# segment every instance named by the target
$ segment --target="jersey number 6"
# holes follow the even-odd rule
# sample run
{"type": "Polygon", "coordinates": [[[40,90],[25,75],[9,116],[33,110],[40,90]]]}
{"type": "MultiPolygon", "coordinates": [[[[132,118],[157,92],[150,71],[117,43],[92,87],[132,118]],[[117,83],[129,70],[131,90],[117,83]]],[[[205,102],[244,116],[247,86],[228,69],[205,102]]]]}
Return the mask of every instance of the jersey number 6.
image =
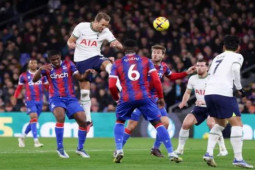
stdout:
{"type": "Polygon", "coordinates": [[[136,70],[134,70],[135,64],[132,64],[129,69],[128,72],[128,77],[131,81],[135,81],[139,79],[140,77],[140,73],[136,70]]]}

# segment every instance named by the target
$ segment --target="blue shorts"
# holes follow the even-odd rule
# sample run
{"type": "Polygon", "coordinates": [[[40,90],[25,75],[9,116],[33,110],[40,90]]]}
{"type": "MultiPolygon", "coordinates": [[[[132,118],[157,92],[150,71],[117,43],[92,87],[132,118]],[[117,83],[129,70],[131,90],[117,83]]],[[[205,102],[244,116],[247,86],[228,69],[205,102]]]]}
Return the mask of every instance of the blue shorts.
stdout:
{"type": "Polygon", "coordinates": [[[152,99],[148,98],[149,99],[145,99],[133,101],[127,102],[123,102],[117,105],[116,112],[116,116],[117,120],[125,121],[126,120],[130,119],[132,114],[135,109],[139,109],[142,113],[145,119],[149,121],[154,120],[160,120],[161,115],[160,114],[159,110],[156,104],[152,99]]]}
{"type": "MultiPolygon", "coordinates": [[[[139,121],[141,114],[142,114],[140,110],[139,109],[135,109],[133,113],[132,112],[130,120],[139,121]]],[[[161,116],[167,116],[168,114],[165,108],[159,109],[158,107],[158,109],[160,112],[161,116]]]]}
{"type": "Polygon", "coordinates": [[[66,114],[69,119],[73,119],[73,115],[77,113],[78,112],[84,112],[84,111],[77,98],[73,97],[53,97],[49,99],[50,107],[52,113],[56,107],[61,107],[65,109],[66,110],[66,114]]]}
{"type": "MultiPolygon", "coordinates": [[[[86,60],[82,61],[76,63],[77,70],[78,70],[80,74],[83,74],[86,70],[90,69],[94,69],[95,70],[98,72],[102,71],[101,70],[101,68],[100,68],[103,62],[108,60],[111,61],[107,58],[102,56],[97,55],[99,56],[95,56],[86,60]]],[[[92,77],[92,75],[88,77],[87,80],[91,81],[92,77]]]]}
{"type": "Polygon", "coordinates": [[[38,117],[39,117],[39,116],[42,111],[43,102],[39,101],[26,101],[27,113],[28,114],[33,113],[37,113],[38,117]]]}
{"type": "Polygon", "coordinates": [[[191,112],[195,117],[197,121],[198,122],[194,125],[198,125],[200,124],[205,120],[207,119],[208,115],[209,115],[208,110],[206,107],[201,107],[195,106],[192,110],[191,112]]]}
{"type": "Polygon", "coordinates": [[[218,95],[205,95],[205,99],[209,114],[212,117],[223,119],[229,118],[233,116],[241,116],[241,114],[239,110],[237,101],[236,101],[235,97],[230,97],[218,95]]]}

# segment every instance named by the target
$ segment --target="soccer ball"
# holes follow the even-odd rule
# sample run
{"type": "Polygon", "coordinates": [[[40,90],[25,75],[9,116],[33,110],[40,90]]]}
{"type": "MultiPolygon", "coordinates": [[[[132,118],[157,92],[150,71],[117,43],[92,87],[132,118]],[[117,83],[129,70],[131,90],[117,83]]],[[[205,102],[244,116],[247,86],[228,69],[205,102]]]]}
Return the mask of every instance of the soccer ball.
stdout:
{"type": "Polygon", "coordinates": [[[163,17],[157,17],[153,22],[153,27],[158,31],[163,31],[168,29],[170,25],[169,20],[167,18],[163,17]]]}

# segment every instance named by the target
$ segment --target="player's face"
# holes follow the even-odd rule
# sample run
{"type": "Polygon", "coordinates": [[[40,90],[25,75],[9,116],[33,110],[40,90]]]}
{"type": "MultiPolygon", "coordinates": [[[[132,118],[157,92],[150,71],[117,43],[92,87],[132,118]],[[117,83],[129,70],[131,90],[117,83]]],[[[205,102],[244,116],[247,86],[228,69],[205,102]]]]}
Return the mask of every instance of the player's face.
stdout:
{"type": "Polygon", "coordinates": [[[196,68],[198,76],[199,75],[201,75],[205,74],[208,70],[208,68],[205,62],[197,62],[196,68]]]}
{"type": "Polygon", "coordinates": [[[102,32],[104,28],[105,30],[106,26],[107,28],[109,24],[109,21],[104,20],[106,19],[101,19],[99,22],[95,21],[95,28],[93,28],[99,32],[102,32]]]}
{"type": "Polygon", "coordinates": [[[160,49],[153,49],[152,52],[151,56],[152,54],[152,61],[157,62],[159,62],[163,59],[164,55],[162,50],[160,49]]]}
{"type": "Polygon", "coordinates": [[[60,67],[61,60],[61,56],[59,55],[55,55],[51,56],[49,60],[50,60],[50,63],[56,67],[60,67]]]}
{"type": "Polygon", "coordinates": [[[37,69],[38,65],[37,61],[35,60],[30,60],[28,66],[29,69],[33,71],[37,69]]]}

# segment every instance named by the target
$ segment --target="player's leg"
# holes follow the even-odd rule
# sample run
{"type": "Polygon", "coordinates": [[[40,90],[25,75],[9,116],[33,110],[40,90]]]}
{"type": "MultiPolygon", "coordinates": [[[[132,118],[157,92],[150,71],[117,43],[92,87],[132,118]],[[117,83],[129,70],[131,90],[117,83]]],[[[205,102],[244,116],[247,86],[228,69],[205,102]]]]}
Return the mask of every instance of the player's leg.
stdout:
{"type": "MultiPolygon", "coordinates": [[[[159,149],[161,144],[161,142],[157,133],[156,138],[154,144],[151,150],[151,155],[153,155],[159,157],[164,157],[159,149]]],[[[159,108],[161,115],[161,121],[165,128],[168,130],[169,122],[168,113],[167,113],[165,108],[161,108],[160,110],[159,108]]]]}
{"type": "Polygon", "coordinates": [[[75,119],[79,127],[78,132],[78,144],[77,148],[76,153],[84,158],[90,158],[90,157],[86,152],[84,149],[84,144],[86,139],[87,131],[86,116],[84,112],[82,107],[80,105],[77,98],[74,98],[70,97],[72,98],[68,98],[65,100],[66,110],[66,114],[69,119],[75,119]]]}
{"type": "Polygon", "coordinates": [[[123,142],[123,148],[125,144],[130,137],[131,134],[138,124],[138,122],[140,118],[141,112],[140,113],[139,109],[135,109],[133,113],[132,112],[131,117],[128,122],[127,126],[124,131],[123,142]]]}
{"type": "Polygon", "coordinates": [[[155,119],[150,121],[153,126],[154,126],[157,131],[157,134],[160,140],[163,142],[168,153],[168,156],[171,161],[173,161],[177,162],[177,163],[182,161],[182,159],[176,155],[173,151],[173,149],[171,141],[168,133],[166,129],[163,124],[159,118],[155,118],[155,119]]]}
{"type": "Polygon", "coordinates": [[[57,151],[58,155],[62,158],[69,158],[69,155],[64,151],[63,140],[64,129],[65,113],[65,109],[62,107],[56,107],[53,109],[53,113],[55,117],[56,121],[55,131],[56,137],[57,147],[57,151]]]}
{"type": "Polygon", "coordinates": [[[78,144],[76,152],[78,154],[84,158],[90,158],[90,157],[84,149],[84,144],[86,139],[87,131],[86,120],[85,113],[83,112],[78,112],[73,115],[73,116],[79,126],[78,133],[78,144]]]}
{"type": "Polygon", "coordinates": [[[36,147],[40,147],[44,146],[43,144],[39,142],[39,140],[37,136],[37,127],[38,119],[42,111],[42,109],[43,103],[41,102],[35,102],[35,105],[37,110],[35,118],[37,120],[35,124],[37,125],[32,125],[31,123],[31,127],[34,139],[34,146],[36,147]],[[35,135],[33,134],[36,133],[35,135]]]}
{"type": "MultiPolygon", "coordinates": [[[[112,62],[111,61],[107,59],[108,60],[104,60],[101,65],[100,68],[101,70],[105,71],[110,75],[111,70],[112,66],[112,62]]],[[[119,79],[117,79],[116,85],[120,92],[122,89],[122,87],[121,87],[119,79]]]]}
{"type": "Polygon", "coordinates": [[[223,97],[225,96],[215,95],[205,95],[205,99],[207,106],[208,112],[210,115],[210,116],[214,118],[215,122],[215,124],[210,131],[208,139],[208,142],[206,154],[203,157],[204,161],[206,162],[208,166],[216,167],[217,166],[214,160],[213,153],[215,146],[220,136],[226,125],[226,118],[228,118],[232,116],[230,114],[226,114],[225,111],[227,111],[228,103],[228,101],[223,97]]]}
{"type": "Polygon", "coordinates": [[[132,114],[135,108],[133,102],[125,102],[117,105],[116,112],[116,117],[117,117],[114,129],[115,145],[115,149],[114,158],[113,162],[118,163],[120,163],[122,158],[124,157],[123,145],[124,129],[125,129],[124,127],[125,121],[131,118],[131,114],[132,114]]]}
{"type": "Polygon", "coordinates": [[[90,91],[90,82],[88,81],[79,81],[80,91],[80,101],[86,115],[87,124],[88,126],[87,125],[88,131],[89,129],[92,125],[91,112],[91,108],[90,91]]]}
{"type": "Polygon", "coordinates": [[[123,142],[123,148],[124,146],[125,145],[127,141],[130,137],[131,134],[138,124],[138,121],[130,119],[129,121],[128,119],[128,124],[124,131],[123,142]]]}
{"type": "MultiPolygon", "coordinates": [[[[224,138],[222,133],[221,131],[220,136],[217,142],[219,146],[219,151],[220,151],[218,155],[216,156],[224,156],[228,155],[228,153],[225,145],[224,138]]],[[[211,128],[215,125],[215,121],[214,118],[213,118],[209,116],[208,116],[207,120],[207,124],[210,129],[213,129],[211,128]]]]}
{"type": "Polygon", "coordinates": [[[145,102],[140,106],[138,108],[142,113],[145,119],[149,121],[155,128],[156,129],[159,140],[163,142],[168,153],[168,156],[171,161],[180,162],[183,160],[177,156],[173,151],[172,143],[171,142],[168,131],[166,129],[161,121],[161,115],[159,107],[158,109],[156,102],[151,99],[146,99],[141,102],[145,102]]]}
{"type": "Polygon", "coordinates": [[[245,162],[242,155],[243,139],[242,140],[243,132],[243,126],[240,115],[236,115],[238,116],[234,116],[229,119],[229,123],[232,125],[231,134],[230,140],[234,151],[234,158],[233,165],[246,168],[253,168],[253,166],[245,162]]]}
{"type": "Polygon", "coordinates": [[[175,151],[176,154],[181,155],[183,154],[184,150],[184,148],[186,141],[189,137],[189,129],[198,122],[197,121],[197,120],[194,114],[193,113],[189,113],[185,118],[182,125],[181,129],[179,133],[178,147],[177,148],[175,151]]]}

